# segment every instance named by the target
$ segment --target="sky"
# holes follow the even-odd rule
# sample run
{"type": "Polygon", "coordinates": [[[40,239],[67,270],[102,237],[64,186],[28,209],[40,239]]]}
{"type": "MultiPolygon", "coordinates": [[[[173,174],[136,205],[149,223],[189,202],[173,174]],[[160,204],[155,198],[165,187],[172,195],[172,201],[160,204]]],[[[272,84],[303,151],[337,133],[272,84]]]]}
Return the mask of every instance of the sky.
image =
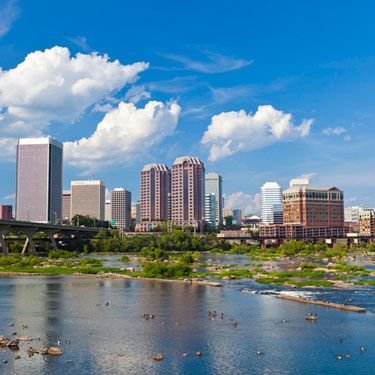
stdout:
{"type": "Polygon", "coordinates": [[[0,0],[0,203],[13,203],[15,188],[15,148],[18,137],[51,136],[64,143],[64,187],[69,188],[71,180],[93,178],[102,179],[108,188],[124,187],[132,192],[134,201],[139,197],[139,173],[144,164],[155,162],[171,165],[176,157],[184,155],[198,156],[205,164],[206,172],[221,172],[227,207],[243,208],[251,214],[259,211],[259,188],[265,181],[276,181],[285,189],[291,178],[308,175],[313,185],[336,186],[344,191],[346,206],[361,205],[375,208],[375,107],[374,103],[375,73],[375,2],[342,0],[304,2],[295,0],[167,1],[120,1],[108,0],[84,1],[0,0]]]}

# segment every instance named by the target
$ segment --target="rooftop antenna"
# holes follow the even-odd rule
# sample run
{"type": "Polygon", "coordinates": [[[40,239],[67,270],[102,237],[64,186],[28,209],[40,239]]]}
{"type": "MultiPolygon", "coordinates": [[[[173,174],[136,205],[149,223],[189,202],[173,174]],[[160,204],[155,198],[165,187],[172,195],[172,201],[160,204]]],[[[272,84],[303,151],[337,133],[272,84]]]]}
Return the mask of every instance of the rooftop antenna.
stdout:
{"type": "Polygon", "coordinates": [[[90,173],[92,174],[89,174],[89,179],[91,182],[94,178],[95,177],[94,174],[90,173]]]}

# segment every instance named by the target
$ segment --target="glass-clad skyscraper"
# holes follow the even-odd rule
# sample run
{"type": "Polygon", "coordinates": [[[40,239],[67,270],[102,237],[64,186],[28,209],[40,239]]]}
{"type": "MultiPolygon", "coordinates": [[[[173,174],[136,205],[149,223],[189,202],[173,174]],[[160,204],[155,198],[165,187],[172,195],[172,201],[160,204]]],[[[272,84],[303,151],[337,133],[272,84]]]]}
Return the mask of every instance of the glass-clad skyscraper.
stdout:
{"type": "MultiPolygon", "coordinates": [[[[215,195],[215,216],[214,221],[210,220],[213,225],[217,226],[222,223],[223,216],[222,211],[223,207],[222,184],[222,175],[215,173],[207,173],[205,176],[205,192],[206,196],[215,195]]],[[[208,221],[209,214],[207,212],[206,216],[206,221],[208,221]]],[[[213,198],[208,198],[211,199],[213,198]]]]}

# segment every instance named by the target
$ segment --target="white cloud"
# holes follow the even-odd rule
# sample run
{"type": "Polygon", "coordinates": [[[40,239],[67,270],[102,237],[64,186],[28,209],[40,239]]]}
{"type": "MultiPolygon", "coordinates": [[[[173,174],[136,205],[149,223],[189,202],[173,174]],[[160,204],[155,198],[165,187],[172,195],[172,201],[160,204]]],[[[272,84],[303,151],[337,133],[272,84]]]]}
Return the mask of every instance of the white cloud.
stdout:
{"type": "Polygon", "coordinates": [[[1,162],[13,162],[15,159],[17,143],[17,139],[13,138],[10,138],[0,137],[0,142],[1,158],[1,162]]]}
{"type": "Polygon", "coordinates": [[[275,109],[270,105],[259,106],[256,113],[246,113],[244,110],[228,112],[224,112],[211,118],[211,122],[203,136],[201,142],[210,148],[209,160],[214,161],[224,158],[238,152],[259,149],[283,140],[291,140],[308,136],[313,120],[311,119],[303,120],[300,125],[295,125],[292,120],[292,115],[275,109]]]}
{"type": "Polygon", "coordinates": [[[123,65],[117,60],[110,62],[108,55],[88,54],[79,53],[72,57],[68,48],[56,46],[44,51],[36,51],[28,54],[23,62],[13,69],[6,71],[0,70],[0,110],[5,118],[0,123],[0,130],[4,133],[23,136],[39,134],[53,121],[73,122],[79,119],[89,107],[109,97],[121,89],[127,84],[135,81],[139,73],[148,68],[148,63],[140,62],[128,65],[123,65]]]}
{"type": "Polygon", "coordinates": [[[247,214],[255,213],[259,212],[260,208],[261,201],[261,197],[260,193],[255,193],[257,194],[252,195],[242,192],[236,192],[228,196],[224,195],[225,207],[233,209],[241,209],[247,214]]]}
{"type": "Polygon", "coordinates": [[[4,201],[14,201],[15,199],[15,193],[13,193],[8,195],[7,195],[1,198],[4,201]]]}
{"type": "Polygon", "coordinates": [[[20,12],[16,0],[8,0],[10,1],[5,1],[4,4],[0,5],[0,38],[4,36],[10,29],[13,23],[17,18],[20,12]]]}
{"type": "Polygon", "coordinates": [[[132,103],[120,102],[117,107],[107,113],[103,119],[97,126],[96,130],[90,137],[81,139],[75,142],[66,142],[64,145],[64,155],[67,162],[71,165],[89,170],[97,170],[105,166],[112,166],[118,164],[127,164],[137,158],[146,154],[150,151],[151,147],[161,142],[164,138],[173,134],[177,125],[179,114],[181,109],[179,105],[174,102],[167,104],[155,101],[151,101],[146,104],[144,108],[138,108],[132,103]]]}
{"type": "Polygon", "coordinates": [[[338,136],[343,134],[347,132],[347,131],[344,127],[338,126],[340,127],[328,127],[324,129],[322,131],[324,135],[331,136],[338,136]]]}
{"type": "Polygon", "coordinates": [[[175,61],[182,64],[184,70],[191,70],[203,73],[213,74],[218,73],[222,73],[239,69],[249,65],[253,62],[251,61],[242,59],[238,59],[213,52],[209,51],[205,51],[205,56],[208,58],[204,61],[200,60],[194,60],[186,56],[173,54],[164,55],[165,58],[175,61]]]}
{"type": "Polygon", "coordinates": [[[88,43],[87,38],[83,36],[76,36],[78,37],[71,38],[67,38],[68,40],[84,51],[90,51],[92,50],[88,43]]]}

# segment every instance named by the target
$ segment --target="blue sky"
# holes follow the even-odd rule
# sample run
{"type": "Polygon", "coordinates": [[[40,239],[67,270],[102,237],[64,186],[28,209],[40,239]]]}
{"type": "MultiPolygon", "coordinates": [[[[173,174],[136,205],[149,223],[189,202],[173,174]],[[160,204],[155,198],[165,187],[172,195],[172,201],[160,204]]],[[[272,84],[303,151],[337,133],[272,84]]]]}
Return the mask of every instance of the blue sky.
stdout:
{"type": "Polygon", "coordinates": [[[360,204],[375,207],[374,129],[375,45],[374,1],[360,1],[194,1],[185,2],[169,1],[44,1],[0,0],[0,149],[3,155],[0,165],[0,196],[2,204],[11,202],[15,187],[14,139],[24,136],[50,135],[65,143],[64,185],[68,188],[70,180],[84,178],[91,173],[104,180],[109,188],[122,186],[132,191],[135,199],[138,195],[140,170],[145,163],[162,162],[170,165],[177,156],[186,154],[198,156],[205,162],[206,170],[222,173],[228,204],[233,207],[246,207],[250,211],[256,211],[259,187],[266,181],[277,181],[286,188],[290,178],[308,174],[315,185],[335,185],[344,190],[347,206],[360,204]]]}

